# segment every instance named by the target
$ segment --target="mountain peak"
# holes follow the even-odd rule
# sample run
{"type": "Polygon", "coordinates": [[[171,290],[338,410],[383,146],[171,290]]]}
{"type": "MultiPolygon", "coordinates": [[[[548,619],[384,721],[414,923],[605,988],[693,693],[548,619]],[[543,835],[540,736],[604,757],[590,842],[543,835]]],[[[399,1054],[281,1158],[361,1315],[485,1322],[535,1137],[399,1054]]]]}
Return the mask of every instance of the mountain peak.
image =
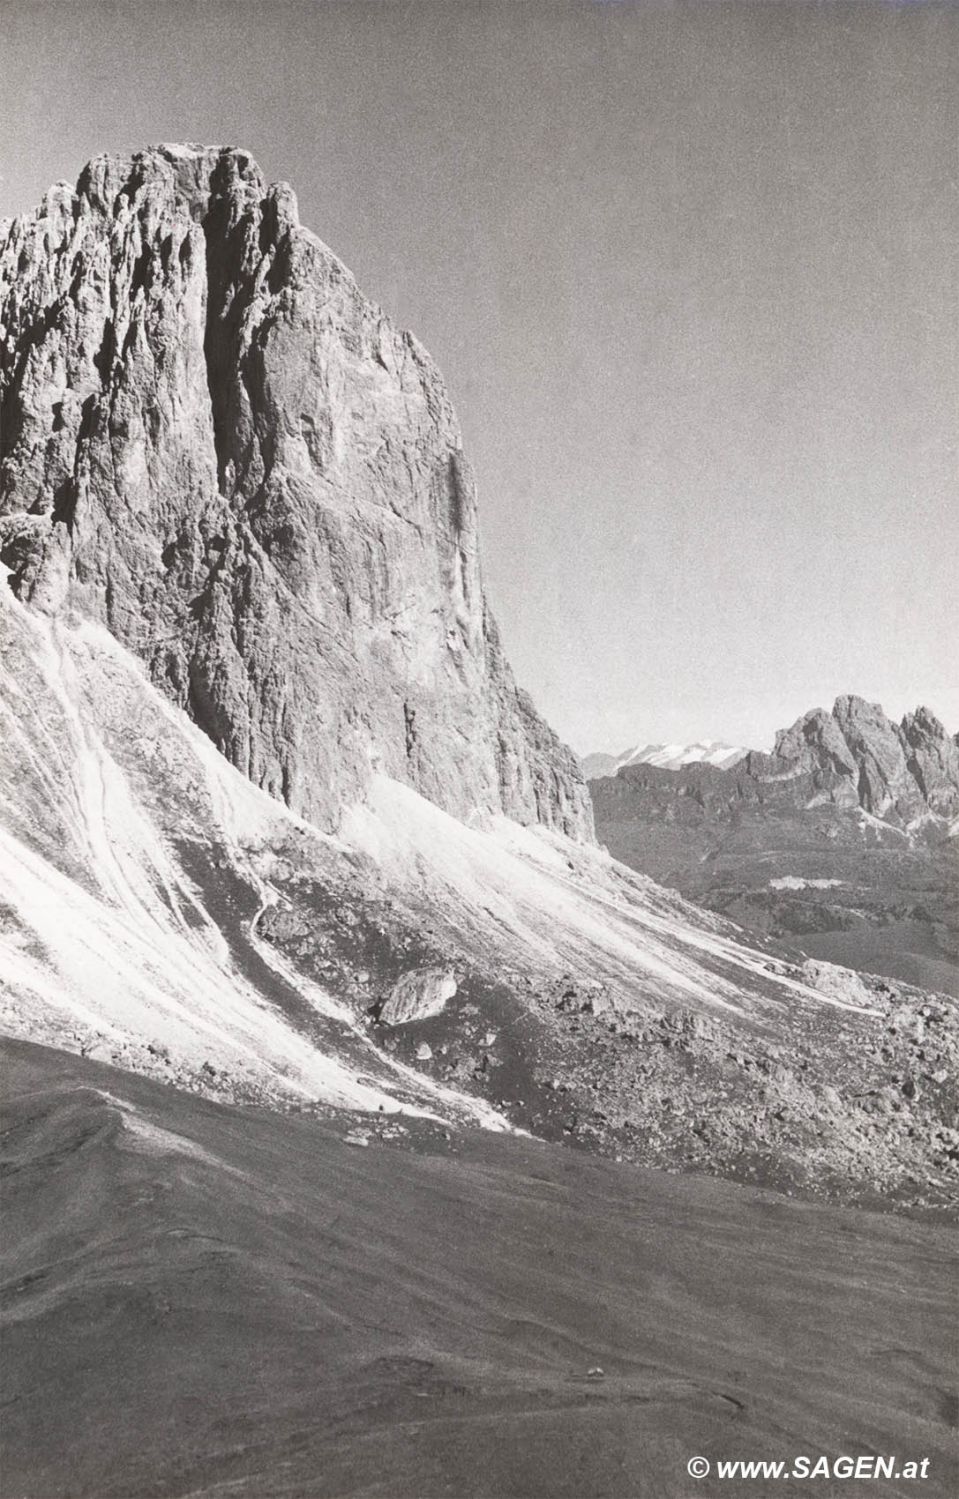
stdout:
{"type": "Polygon", "coordinates": [[[516,687],[483,592],[473,478],[443,379],[415,339],[394,327],[324,244],[299,225],[295,196],[286,184],[269,185],[248,151],[187,142],[93,158],[74,189],[58,184],[34,212],[9,222],[0,241],[0,372],[5,450],[0,475],[0,558],[21,601],[50,615],[75,614],[103,625],[145,661],[151,677],[253,781],[322,826],[335,829],[344,807],[362,798],[377,767],[458,815],[500,813],[590,838],[592,813],[578,764],[516,687]]]}
{"type": "Polygon", "coordinates": [[[131,153],[102,153],[89,161],[79,175],[75,191],[76,198],[96,212],[112,213],[122,200],[131,202],[137,193],[165,188],[174,200],[189,207],[194,214],[205,213],[212,198],[242,189],[252,201],[269,190],[266,179],[249,151],[233,145],[206,145],[192,142],[159,144],[131,153]]]}
{"type": "Polygon", "coordinates": [[[871,703],[860,695],[854,694],[841,694],[835,700],[832,712],[835,718],[864,716],[873,717],[885,717],[882,707],[879,703],[871,703]]]}
{"type": "Polygon", "coordinates": [[[831,714],[822,709],[812,710],[777,735],[772,757],[795,768],[832,781],[834,797],[859,805],[872,815],[908,820],[928,810],[948,816],[959,810],[959,758],[956,747],[937,718],[927,708],[919,708],[896,725],[886,715],[880,705],[848,693],[837,698],[831,714]]]}
{"type": "Polygon", "coordinates": [[[948,734],[942,723],[932,711],[927,707],[919,705],[915,710],[903,716],[900,726],[904,733],[915,733],[937,739],[948,738],[948,734]]]}

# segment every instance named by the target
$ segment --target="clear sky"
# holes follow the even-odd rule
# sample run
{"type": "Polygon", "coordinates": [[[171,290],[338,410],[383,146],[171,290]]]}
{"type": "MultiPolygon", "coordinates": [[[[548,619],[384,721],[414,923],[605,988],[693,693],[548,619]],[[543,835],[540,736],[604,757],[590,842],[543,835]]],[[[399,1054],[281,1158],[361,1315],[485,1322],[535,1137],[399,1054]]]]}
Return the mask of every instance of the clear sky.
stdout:
{"type": "Polygon", "coordinates": [[[776,727],[848,690],[880,701],[897,716],[921,700],[959,729],[959,508],[957,504],[959,8],[939,3],[640,3],[636,0],[318,0],[304,4],[169,0],[142,4],[0,0],[0,214],[31,208],[50,181],[74,177],[89,155],[178,138],[247,146],[268,176],[293,182],[303,218],[352,268],[364,289],[427,344],[447,376],[478,477],[487,582],[516,673],[554,725],[581,751],[705,736],[765,745],[776,727]]]}

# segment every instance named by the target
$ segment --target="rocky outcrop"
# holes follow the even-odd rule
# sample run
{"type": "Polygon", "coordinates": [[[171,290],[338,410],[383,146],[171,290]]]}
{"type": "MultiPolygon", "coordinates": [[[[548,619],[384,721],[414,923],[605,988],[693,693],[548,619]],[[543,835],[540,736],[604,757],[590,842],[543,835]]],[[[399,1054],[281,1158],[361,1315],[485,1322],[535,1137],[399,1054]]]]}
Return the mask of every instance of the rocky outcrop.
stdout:
{"type": "Polygon", "coordinates": [[[588,839],[592,829],[589,799],[578,764],[515,686],[481,588],[474,482],[446,390],[428,354],[364,297],[337,258],[298,222],[295,198],[287,185],[267,185],[250,156],[236,149],[164,146],[128,158],[100,157],[86,166],[75,188],[58,183],[37,209],[0,229],[0,554],[17,597],[48,614],[76,613],[104,625],[145,662],[151,677],[253,781],[323,827],[335,828],[341,807],[361,796],[375,767],[406,782],[457,816],[497,811],[588,839]]]}
{"type": "Polygon", "coordinates": [[[897,725],[888,719],[880,706],[851,695],[838,697],[831,714],[817,708],[777,735],[772,757],[750,755],[746,769],[760,780],[783,775],[807,775],[839,805],[857,806],[874,816],[905,822],[930,811],[947,817],[959,812],[959,758],[955,743],[929,709],[920,707],[897,725]]]}
{"type": "Polygon", "coordinates": [[[907,819],[923,811],[925,799],[907,764],[902,733],[885,715],[879,704],[870,704],[857,697],[845,696],[836,700],[833,714],[858,769],[857,789],[861,806],[874,815],[881,816],[891,810],[907,819]]]}
{"type": "Polygon", "coordinates": [[[930,810],[937,814],[949,816],[955,813],[959,783],[959,746],[956,739],[948,736],[939,720],[926,708],[921,707],[904,717],[899,728],[908,770],[930,810]]]}
{"type": "MultiPolygon", "coordinates": [[[[772,757],[794,770],[855,780],[857,773],[856,762],[834,716],[822,709],[817,708],[806,714],[788,729],[778,731],[772,757]]],[[[758,755],[752,763],[759,769],[765,762],[758,755]]]]}
{"type": "Polygon", "coordinates": [[[617,785],[644,794],[668,821],[688,820],[689,814],[724,819],[752,804],[785,815],[827,805],[847,809],[860,809],[897,827],[929,813],[948,818],[959,812],[959,750],[936,717],[926,708],[919,708],[896,725],[887,718],[880,707],[852,695],[838,698],[831,713],[817,707],[777,734],[772,754],[753,751],[726,770],[710,764],[688,764],[675,770],[636,762],[621,767],[605,792],[594,782],[594,799],[615,800],[617,785]]]}
{"type": "Polygon", "coordinates": [[[457,981],[452,972],[442,967],[406,973],[396,983],[380,1009],[378,1018],[384,1023],[397,1025],[432,1017],[442,1012],[446,1005],[457,993],[457,981]]]}

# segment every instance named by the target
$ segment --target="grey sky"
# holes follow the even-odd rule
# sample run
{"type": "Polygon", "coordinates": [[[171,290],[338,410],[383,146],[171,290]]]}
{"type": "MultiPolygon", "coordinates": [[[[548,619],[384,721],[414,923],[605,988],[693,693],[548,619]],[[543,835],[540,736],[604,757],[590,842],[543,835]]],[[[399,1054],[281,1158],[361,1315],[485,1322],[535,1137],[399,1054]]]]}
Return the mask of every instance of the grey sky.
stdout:
{"type": "Polygon", "coordinates": [[[420,336],[447,374],[478,476],[488,583],[517,674],[558,729],[580,750],[706,735],[759,744],[801,711],[853,690],[899,714],[921,700],[959,728],[955,642],[959,536],[956,495],[959,10],[948,4],[639,3],[611,0],[279,3],[1,4],[0,214],[32,206],[51,180],[74,176],[90,154],[171,139],[238,142],[297,189],[302,217],[352,268],[365,290],[420,336]]]}

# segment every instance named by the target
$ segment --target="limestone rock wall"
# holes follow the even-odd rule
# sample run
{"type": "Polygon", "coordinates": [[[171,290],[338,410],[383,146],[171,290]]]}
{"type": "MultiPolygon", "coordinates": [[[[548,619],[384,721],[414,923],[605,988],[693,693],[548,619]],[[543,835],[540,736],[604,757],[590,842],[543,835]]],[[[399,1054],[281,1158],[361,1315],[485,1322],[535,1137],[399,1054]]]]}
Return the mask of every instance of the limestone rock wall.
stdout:
{"type": "Polygon", "coordinates": [[[301,225],[290,187],[267,184],[250,156],[236,149],[171,146],[90,162],[75,187],[57,183],[37,210],[0,226],[0,555],[19,598],[48,613],[75,612],[103,623],[144,660],[151,676],[251,779],[321,826],[335,828],[341,806],[361,795],[374,767],[400,779],[459,816],[490,810],[590,839],[592,812],[579,765],[516,687],[482,591],[474,481],[442,379],[424,349],[361,294],[348,270],[301,225]]]}

